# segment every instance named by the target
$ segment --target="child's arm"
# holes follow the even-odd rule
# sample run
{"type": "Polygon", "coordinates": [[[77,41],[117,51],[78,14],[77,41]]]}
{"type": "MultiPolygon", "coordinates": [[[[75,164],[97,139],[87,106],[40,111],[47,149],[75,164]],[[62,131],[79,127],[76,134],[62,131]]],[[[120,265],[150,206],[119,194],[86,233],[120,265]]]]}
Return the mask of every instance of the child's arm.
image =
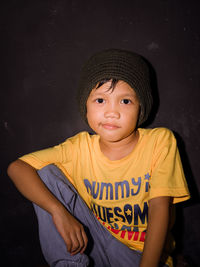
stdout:
{"type": "Polygon", "coordinates": [[[20,192],[27,198],[51,214],[52,218],[57,229],[60,234],[66,243],[67,249],[72,255],[79,253],[77,252],[83,253],[87,245],[87,237],[84,230],[83,226],[69,213],[61,203],[48,189],[42,181],[33,167],[26,163],[20,160],[16,160],[8,166],[8,174],[20,192]]]}
{"type": "Polygon", "coordinates": [[[158,197],[150,200],[149,203],[148,221],[147,232],[144,247],[142,258],[140,263],[140,267],[156,267],[160,264],[159,263],[165,242],[166,237],[168,229],[169,221],[170,201],[170,197],[158,197]]]}

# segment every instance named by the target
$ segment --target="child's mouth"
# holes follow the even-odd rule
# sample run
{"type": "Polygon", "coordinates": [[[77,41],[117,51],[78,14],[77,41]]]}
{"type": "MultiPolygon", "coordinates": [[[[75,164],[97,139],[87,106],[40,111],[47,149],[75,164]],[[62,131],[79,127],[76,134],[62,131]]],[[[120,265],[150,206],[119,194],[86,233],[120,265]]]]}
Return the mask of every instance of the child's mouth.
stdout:
{"type": "Polygon", "coordinates": [[[106,123],[101,125],[103,126],[102,127],[109,130],[115,130],[121,127],[118,126],[114,124],[106,123]]]}

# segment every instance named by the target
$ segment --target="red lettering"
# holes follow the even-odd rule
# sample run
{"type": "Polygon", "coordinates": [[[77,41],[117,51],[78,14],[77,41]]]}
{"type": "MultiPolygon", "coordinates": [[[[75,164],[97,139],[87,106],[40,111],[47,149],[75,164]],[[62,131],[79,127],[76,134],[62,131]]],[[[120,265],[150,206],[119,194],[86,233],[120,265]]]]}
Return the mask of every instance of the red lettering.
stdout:
{"type": "Polygon", "coordinates": [[[121,231],[120,230],[112,228],[110,229],[113,233],[117,234],[121,231]]]}
{"type": "Polygon", "coordinates": [[[145,238],[146,232],[142,232],[140,238],[140,240],[138,241],[144,242],[145,240],[145,238]]]}
{"type": "Polygon", "coordinates": [[[128,231],[128,240],[131,240],[134,233],[133,231],[128,231]]]}
{"type": "Polygon", "coordinates": [[[121,231],[121,236],[120,237],[124,239],[124,238],[126,231],[122,230],[124,231],[121,231]]]}
{"type": "Polygon", "coordinates": [[[137,241],[139,236],[139,232],[133,232],[135,233],[134,236],[133,240],[136,241],[137,241]]]}
{"type": "MultiPolygon", "coordinates": [[[[120,238],[121,237],[123,240],[125,237],[126,232],[128,232],[128,240],[131,240],[133,238],[134,241],[137,241],[139,237],[139,232],[129,231],[122,230],[122,231],[118,229],[115,229],[111,227],[108,224],[107,229],[109,230],[115,234],[117,235],[118,234],[121,232],[120,238]]],[[[139,241],[142,242],[146,241],[145,240],[146,232],[142,232],[140,236],[140,237],[139,241]]],[[[100,219],[100,217],[96,216],[98,220],[100,220],[103,225],[105,225],[105,222],[102,222],[100,219]]]]}

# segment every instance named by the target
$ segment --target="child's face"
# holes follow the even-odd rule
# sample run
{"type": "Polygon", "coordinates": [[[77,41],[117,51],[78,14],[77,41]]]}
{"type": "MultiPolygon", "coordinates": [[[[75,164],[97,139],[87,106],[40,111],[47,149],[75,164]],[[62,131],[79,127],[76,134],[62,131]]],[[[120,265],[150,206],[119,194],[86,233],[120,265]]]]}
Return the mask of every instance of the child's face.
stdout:
{"type": "Polygon", "coordinates": [[[112,142],[120,141],[128,137],[135,137],[134,133],[137,123],[139,114],[140,106],[138,98],[135,92],[127,83],[123,81],[119,81],[114,89],[115,90],[109,89],[111,82],[104,83],[99,89],[94,88],[91,92],[88,98],[87,103],[87,119],[90,126],[96,133],[100,135],[100,139],[105,141],[112,142]]]}

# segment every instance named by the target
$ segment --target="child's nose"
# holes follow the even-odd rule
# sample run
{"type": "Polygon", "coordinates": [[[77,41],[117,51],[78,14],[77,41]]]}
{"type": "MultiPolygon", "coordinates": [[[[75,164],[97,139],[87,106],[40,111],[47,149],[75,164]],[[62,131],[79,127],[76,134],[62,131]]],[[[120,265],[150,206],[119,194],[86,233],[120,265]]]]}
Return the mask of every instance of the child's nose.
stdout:
{"type": "Polygon", "coordinates": [[[118,110],[115,106],[111,106],[107,108],[104,114],[105,118],[113,118],[117,119],[120,118],[120,114],[118,110]]]}

